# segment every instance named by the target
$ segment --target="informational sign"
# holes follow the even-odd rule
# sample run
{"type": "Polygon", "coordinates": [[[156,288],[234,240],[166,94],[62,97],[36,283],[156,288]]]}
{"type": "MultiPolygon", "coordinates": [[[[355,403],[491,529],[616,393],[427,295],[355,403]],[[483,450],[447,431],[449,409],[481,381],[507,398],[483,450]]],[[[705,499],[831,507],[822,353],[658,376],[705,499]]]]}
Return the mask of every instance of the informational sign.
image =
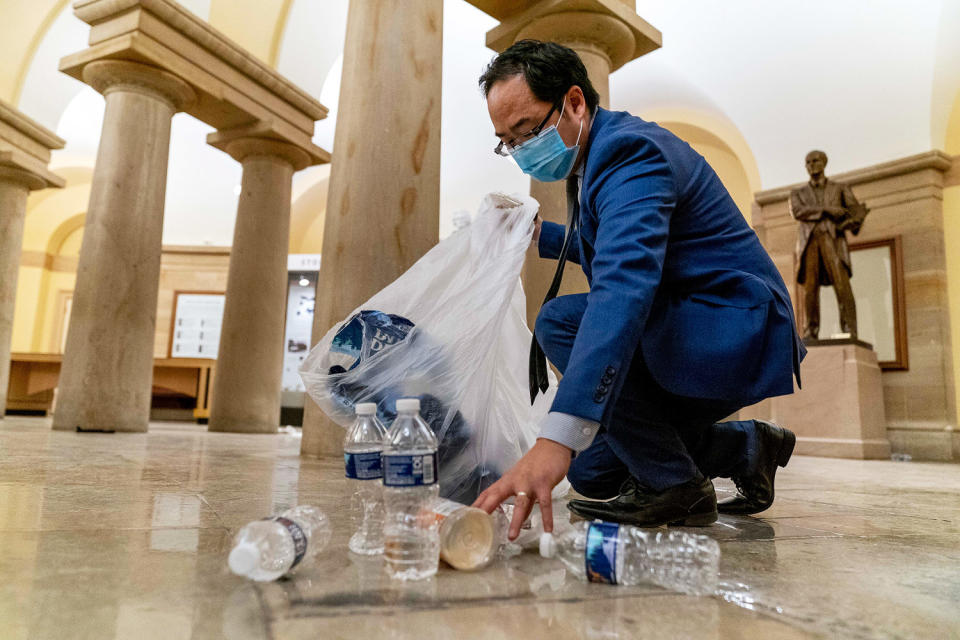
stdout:
{"type": "Polygon", "coordinates": [[[224,294],[176,293],[175,311],[170,353],[172,358],[217,358],[225,298],[224,294]]]}

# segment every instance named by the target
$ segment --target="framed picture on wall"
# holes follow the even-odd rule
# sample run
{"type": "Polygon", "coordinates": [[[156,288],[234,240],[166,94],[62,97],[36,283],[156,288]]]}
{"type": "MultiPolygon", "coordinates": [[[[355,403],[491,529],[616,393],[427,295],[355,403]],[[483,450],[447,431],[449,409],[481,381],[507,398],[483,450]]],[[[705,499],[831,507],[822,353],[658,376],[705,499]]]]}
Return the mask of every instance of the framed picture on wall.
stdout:
{"type": "Polygon", "coordinates": [[[169,358],[204,358],[215,359],[217,355],[223,314],[225,294],[219,292],[176,292],[174,294],[173,316],[169,344],[169,358]]]}
{"type": "MultiPolygon", "coordinates": [[[[900,236],[890,238],[849,244],[853,274],[851,284],[856,302],[858,338],[873,345],[877,355],[880,368],[886,370],[908,370],[908,358],[901,241],[900,236]]],[[[835,293],[832,287],[821,287],[820,292],[821,326],[820,337],[827,337],[840,332],[839,315],[835,293]]]]}

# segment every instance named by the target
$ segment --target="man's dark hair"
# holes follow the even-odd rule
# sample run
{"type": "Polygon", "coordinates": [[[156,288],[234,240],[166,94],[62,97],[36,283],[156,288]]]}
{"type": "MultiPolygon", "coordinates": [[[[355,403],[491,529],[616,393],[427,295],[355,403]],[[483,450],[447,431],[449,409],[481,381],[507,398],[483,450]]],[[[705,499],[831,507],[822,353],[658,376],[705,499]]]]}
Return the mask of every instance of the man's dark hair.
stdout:
{"type": "Polygon", "coordinates": [[[559,102],[565,93],[574,85],[579,86],[584,94],[587,106],[591,113],[595,110],[599,102],[599,96],[589,79],[586,69],[577,53],[568,47],[552,42],[543,42],[535,40],[520,40],[494,58],[479,79],[479,85],[486,98],[493,85],[502,80],[521,74],[535,96],[542,101],[552,103],[559,102]]]}

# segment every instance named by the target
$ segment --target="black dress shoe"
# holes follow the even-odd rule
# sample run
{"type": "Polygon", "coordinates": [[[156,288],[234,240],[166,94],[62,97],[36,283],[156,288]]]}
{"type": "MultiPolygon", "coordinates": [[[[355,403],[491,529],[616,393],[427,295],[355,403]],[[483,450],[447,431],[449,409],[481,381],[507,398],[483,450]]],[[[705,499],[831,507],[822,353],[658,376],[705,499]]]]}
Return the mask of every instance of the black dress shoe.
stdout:
{"type": "Polygon", "coordinates": [[[768,509],[774,501],[774,482],[777,466],[785,467],[793,452],[796,441],[796,435],[789,430],[763,420],[754,420],[757,432],[757,451],[758,459],[757,468],[753,473],[731,477],[738,489],[738,495],[718,502],[719,513],[738,515],[752,515],[768,509]]]}
{"type": "Polygon", "coordinates": [[[704,526],[715,522],[718,516],[716,498],[712,482],[708,479],[695,480],[668,488],[659,492],[643,487],[631,476],[622,484],[619,496],[609,501],[571,500],[567,505],[569,510],[580,517],[643,527],[655,527],[667,524],[676,524],[690,526],[704,526]]]}

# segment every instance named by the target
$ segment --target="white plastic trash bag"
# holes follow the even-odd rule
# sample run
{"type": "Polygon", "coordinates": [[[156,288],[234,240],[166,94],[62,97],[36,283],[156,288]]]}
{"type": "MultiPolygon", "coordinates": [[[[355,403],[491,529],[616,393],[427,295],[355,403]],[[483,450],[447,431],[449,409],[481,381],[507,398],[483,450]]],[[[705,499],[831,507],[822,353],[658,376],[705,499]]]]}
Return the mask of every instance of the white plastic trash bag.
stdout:
{"type": "Polygon", "coordinates": [[[540,205],[528,196],[487,194],[471,224],[439,243],[398,279],[353,311],[347,319],[333,327],[312,350],[299,369],[308,393],[332,420],[345,428],[353,422],[355,403],[376,402],[381,419],[388,425],[394,420],[396,398],[420,397],[421,414],[438,436],[440,495],[467,504],[508,470],[534,443],[540,421],[549,410],[557,385],[551,373],[550,389],[529,406],[528,368],[531,334],[525,323],[525,298],[519,277],[533,231],[533,221],[540,205]]]}

